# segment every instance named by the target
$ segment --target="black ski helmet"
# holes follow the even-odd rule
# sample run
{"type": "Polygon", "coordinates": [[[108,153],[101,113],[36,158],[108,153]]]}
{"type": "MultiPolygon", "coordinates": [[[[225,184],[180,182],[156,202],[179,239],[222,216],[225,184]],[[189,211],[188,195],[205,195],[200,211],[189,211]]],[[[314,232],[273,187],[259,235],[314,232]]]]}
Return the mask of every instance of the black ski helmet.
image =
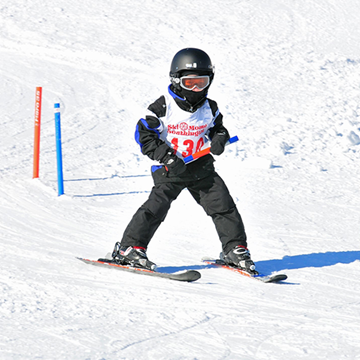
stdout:
{"type": "Polygon", "coordinates": [[[184,73],[187,75],[193,72],[199,75],[210,75],[210,86],[213,80],[214,74],[214,67],[209,56],[202,50],[194,48],[185,48],[176,53],[172,61],[170,68],[170,79],[175,88],[179,87],[179,79],[184,73]]]}

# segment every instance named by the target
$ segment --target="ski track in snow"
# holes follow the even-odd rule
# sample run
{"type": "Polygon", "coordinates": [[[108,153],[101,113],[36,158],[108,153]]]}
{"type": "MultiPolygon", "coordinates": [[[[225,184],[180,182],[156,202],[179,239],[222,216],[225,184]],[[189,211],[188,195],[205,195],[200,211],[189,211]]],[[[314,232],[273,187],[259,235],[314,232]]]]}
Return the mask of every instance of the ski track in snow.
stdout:
{"type": "Polygon", "coordinates": [[[0,0],[0,148],[0,252],[0,359],[240,359],[327,359],[360,359],[360,279],[359,225],[360,221],[360,45],[360,4],[355,0],[284,1],[226,0],[214,4],[201,0],[195,2],[129,1],[25,2],[0,0]],[[203,277],[195,283],[180,283],[85,265],[74,257],[99,258],[110,252],[137,208],[146,200],[151,188],[150,160],[142,156],[133,138],[135,124],[148,105],[167,90],[169,62],[178,50],[189,46],[201,48],[208,52],[216,66],[216,75],[209,96],[217,101],[229,132],[241,139],[216,160],[216,168],[226,182],[244,219],[251,252],[259,270],[265,273],[282,272],[289,276],[283,284],[264,284],[201,263],[202,256],[218,256],[220,248],[213,224],[185,191],[181,194],[149,247],[149,258],[165,270],[198,269],[203,277]],[[32,180],[34,105],[35,86],[43,86],[40,179],[32,180]],[[56,101],[61,104],[65,196],[57,197],[56,163],[53,106],[56,101]]]}

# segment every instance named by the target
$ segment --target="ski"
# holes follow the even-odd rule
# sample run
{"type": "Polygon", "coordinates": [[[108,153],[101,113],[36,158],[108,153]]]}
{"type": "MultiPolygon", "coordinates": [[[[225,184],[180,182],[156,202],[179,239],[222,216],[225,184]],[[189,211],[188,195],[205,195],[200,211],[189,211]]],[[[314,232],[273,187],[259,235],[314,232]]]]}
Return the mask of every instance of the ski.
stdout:
{"type": "Polygon", "coordinates": [[[207,264],[222,268],[227,269],[242,275],[262,282],[265,283],[278,282],[287,279],[287,275],[283,274],[279,274],[269,275],[259,274],[255,275],[235,267],[227,265],[223,260],[204,257],[201,261],[207,264]]]}
{"type": "Polygon", "coordinates": [[[145,275],[157,277],[178,281],[191,282],[198,280],[201,276],[200,272],[193,270],[187,270],[179,272],[173,273],[164,273],[150,270],[143,268],[137,268],[129,266],[123,265],[118,264],[112,260],[104,258],[101,258],[97,260],[92,260],[78,257],[76,258],[80,260],[87,264],[92,264],[92,265],[121,270],[133,273],[145,275]]]}

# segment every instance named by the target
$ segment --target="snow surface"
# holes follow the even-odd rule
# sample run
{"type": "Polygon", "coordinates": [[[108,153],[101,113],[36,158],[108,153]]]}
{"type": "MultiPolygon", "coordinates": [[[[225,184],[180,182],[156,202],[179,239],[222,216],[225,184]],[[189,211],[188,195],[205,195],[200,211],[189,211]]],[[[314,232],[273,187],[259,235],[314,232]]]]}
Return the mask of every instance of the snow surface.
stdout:
{"type": "Polygon", "coordinates": [[[212,1],[108,0],[10,1],[0,0],[0,188],[0,359],[356,359],[360,359],[360,42],[360,4],[358,0],[232,0],[212,1]],[[188,46],[199,47],[208,52],[216,66],[216,76],[209,95],[218,102],[231,136],[238,135],[241,141],[228,147],[225,154],[217,158],[216,167],[230,189],[244,220],[252,256],[260,271],[286,273],[289,279],[283,284],[263,284],[225,270],[204,266],[200,260],[204,255],[216,257],[221,250],[212,222],[184,190],[148,248],[149,257],[164,271],[198,269],[203,277],[195,283],[181,283],[88,266],[74,257],[98,258],[111,251],[136,209],[146,200],[152,185],[149,169],[152,162],[141,154],[133,138],[135,124],[148,105],[166,91],[170,61],[177,51],[188,46]],[[35,86],[43,86],[40,180],[32,178],[35,86]],[[54,102],[61,103],[65,195],[57,197],[54,102]]]}

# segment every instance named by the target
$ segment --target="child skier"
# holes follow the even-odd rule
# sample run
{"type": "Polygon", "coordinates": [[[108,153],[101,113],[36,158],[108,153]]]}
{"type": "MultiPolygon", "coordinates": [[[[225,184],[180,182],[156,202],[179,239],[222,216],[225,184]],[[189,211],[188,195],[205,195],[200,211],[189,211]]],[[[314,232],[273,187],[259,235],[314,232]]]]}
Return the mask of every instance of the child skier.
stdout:
{"type": "Polygon", "coordinates": [[[116,243],[112,256],[117,263],[154,270],[157,266],[147,258],[146,251],[149,243],[160,224],[164,221],[171,204],[185,187],[195,200],[213,220],[222,245],[223,259],[227,263],[252,273],[256,273],[254,264],[247,248],[247,240],[242,219],[224,182],[215,171],[213,163],[214,159],[210,153],[188,164],[184,163],[183,158],[201,150],[206,141],[211,140],[211,154],[222,155],[226,143],[230,137],[228,131],[223,125],[223,117],[219,110],[216,102],[207,98],[207,94],[214,77],[214,68],[208,55],[200,49],[188,48],[178,51],[172,61],[170,71],[170,82],[167,94],[162,96],[148,107],[146,116],[138,121],[135,136],[143,154],[154,160],[159,161],[161,165],[151,167],[154,185],[147,201],[139,208],[126,228],[121,241],[116,243]]]}

